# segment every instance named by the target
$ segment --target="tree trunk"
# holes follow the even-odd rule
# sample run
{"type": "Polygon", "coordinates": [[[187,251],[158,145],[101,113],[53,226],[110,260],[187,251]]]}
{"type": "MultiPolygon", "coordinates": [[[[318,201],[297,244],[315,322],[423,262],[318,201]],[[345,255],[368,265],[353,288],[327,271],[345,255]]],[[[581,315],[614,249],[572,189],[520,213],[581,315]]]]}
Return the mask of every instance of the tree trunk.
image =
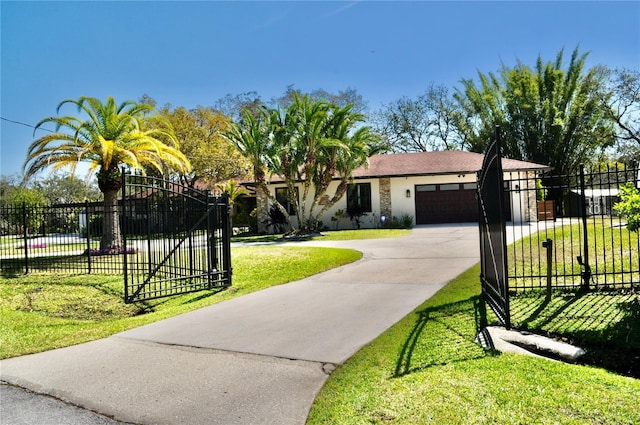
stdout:
{"type": "Polygon", "coordinates": [[[122,240],[119,222],[118,205],[118,190],[109,190],[104,192],[104,200],[103,233],[100,248],[104,250],[120,249],[122,246],[122,240]]]}

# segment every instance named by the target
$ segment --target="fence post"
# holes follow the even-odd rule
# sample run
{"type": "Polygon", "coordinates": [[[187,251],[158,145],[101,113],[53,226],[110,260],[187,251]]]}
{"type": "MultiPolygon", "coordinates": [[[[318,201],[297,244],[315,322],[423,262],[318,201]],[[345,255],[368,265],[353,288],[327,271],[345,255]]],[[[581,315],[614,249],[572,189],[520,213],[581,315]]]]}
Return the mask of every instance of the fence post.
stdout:
{"type": "Polygon", "coordinates": [[[552,279],[553,245],[553,240],[549,238],[547,240],[542,242],[542,247],[546,248],[547,270],[547,276],[546,294],[545,301],[551,301],[552,283],[552,279]]]}
{"type": "Polygon", "coordinates": [[[583,289],[588,289],[591,276],[591,269],[589,263],[589,246],[587,220],[587,213],[586,192],[584,164],[580,164],[580,176],[581,210],[583,234],[583,251],[584,257],[582,258],[578,257],[578,263],[583,267],[582,276],[583,283],[582,285],[583,289]]]}
{"type": "Polygon", "coordinates": [[[230,214],[231,213],[230,206],[230,199],[229,194],[225,192],[222,196],[224,207],[224,211],[222,215],[222,224],[223,250],[223,258],[226,282],[225,286],[230,286],[232,283],[232,275],[231,252],[230,247],[231,241],[230,241],[232,232],[230,214]]]}
{"type": "Polygon", "coordinates": [[[126,184],[127,184],[126,171],[123,166],[121,170],[121,181],[122,215],[118,217],[118,225],[120,225],[121,239],[122,247],[121,245],[122,254],[122,271],[124,279],[124,295],[125,301],[129,300],[128,258],[127,249],[127,228],[130,223],[128,223],[124,220],[131,215],[127,215],[127,208],[128,194],[126,184]],[[121,216],[123,219],[119,220],[121,216]]]}
{"type": "Polygon", "coordinates": [[[91,255],[91,246],[90,242],[91,240],[90,225],[89,204],[88,200],[85,200],[85,218],[86,222],[85,224],[86,240],[86,244],[87,264],[88,274],[91,274],[92,270],[91,255]]]}
{"type": "Polygon", "coordinates": [[[29,270],[28,247],[28,239],[27,220],[26,203],[24,202],[22,203],[23,233],[24,248],[25,262],[25,274],[29,274],[29,270]]]}

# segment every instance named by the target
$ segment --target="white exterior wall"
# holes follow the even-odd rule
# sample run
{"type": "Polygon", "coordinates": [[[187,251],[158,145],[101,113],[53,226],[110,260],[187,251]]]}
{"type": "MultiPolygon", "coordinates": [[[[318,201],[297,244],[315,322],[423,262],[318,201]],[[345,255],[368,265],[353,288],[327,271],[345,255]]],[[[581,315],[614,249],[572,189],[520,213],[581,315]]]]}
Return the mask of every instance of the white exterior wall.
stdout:
{"type": "MultiPolygon", "coordinates": [[[[357,179],[354,183],[371,183],[371,195],[372,211],[362,218],[361,223],[361,228],[372,228],[379,225],[380,209],[380,199],[379,182],[377,178],[374,179],[357,179]]],[[[347,205],[347,197],[345,192],[342,198],[325,213],[320,219],[325,227],[331,230],[336,229],[336,225],[338,225],[337,229],[353,229],[354,227],[348,216],[337,221],[330,220],[338,210],[342,209],[346,215],[347,205]]],[[[339,184],[339,181],[332,181],[330,184],[326,193],[330,199],[334,194],[339,184]]],[[[270,193],[275,197],[276,188],[284,188],[285,184],[269,184],[270,193]]],[[[313,194],[311,188],[306,204],[307,214],[312,203],[313,194]]],[[[292,225],[297,226],[297,217],[294,215],[290,217],[292,225]]],[[[314,214],[319,213],[323,207],[322,205],[317,205],[314,209],[314,214]]],[[[302,199],[302,184],[296,184],[300,195],[300,199],[302,199]]]]}
{"type": "MultiPolygon", "coordinates": [[[[429,184],[448,184],[475,183],[478,175],[474,172],[464,174],[402,177],[390,177],[391,197],[391,206],[392,216],[386,219],[390,219],[394,216],[398,218],[405,214],[412,216],[414,224],[416,216],[415,203],[415,186],[429,184]],[[407,190],[410,190],[410,197],[407,197],[407,190]]],[[[381,206],[379,178],[355,179],[354,183],[371,183],[372,212],[363,217],[361,223],[361,228],[374,228],[380,225],[381,206]]],[[[330,230],[339,229],[351,229],[355,227],[348,217],[335,221],[330,220],[340,208],[346,213],[346,193],[335,205],[331,207],[321,219],[324,226],[330,230]]],[[[512,208],[512,214],[514,221],[527,221],[531,219],[523,199],[517,199],[515,194],[511,200],[512,208]]],[[[333,180],[327,191],[329,198],[334,194],[339,182],[333,180]]],[[[269,184],[270,189],[273,196],[277,187],[285,187],[285,184],[269,184]]],[[[294,214],[291,219],[293,225],[297,225],[297,219],[294,214]]],[[[302,198],[302,184],[297,184],[298,189],[302,198]]],[[[307,199],[307,211],[311,204],[312,199],[307,199]]],[[[314,213],[319,212],[322,206],[317,205],[314,213]]],[[[507,172],[504,180],[508,179],[507,172]]]]}

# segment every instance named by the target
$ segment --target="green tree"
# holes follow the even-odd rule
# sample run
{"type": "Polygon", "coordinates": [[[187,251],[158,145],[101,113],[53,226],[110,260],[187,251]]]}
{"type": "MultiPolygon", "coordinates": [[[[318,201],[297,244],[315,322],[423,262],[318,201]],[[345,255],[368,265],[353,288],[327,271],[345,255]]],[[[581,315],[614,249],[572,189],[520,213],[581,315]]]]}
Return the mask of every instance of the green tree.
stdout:
{"type": "Polygon", "coordinates": [[[380,137],[367,127],[357,127],[364,119],[363,115],[352,111],[351,105],[341,107],[322,100],[314,99],[307,95],[301,96],[294,92],[294,101],[285,109],[265,109],[257,116],[245,111],[242,122],[234,124],[226,136],[253,164],[256,186],[288,218],[288,213],[269,191],[265,181],[267,173],[280,176],[286,184],[288,200],[294,208],[298,224],[297,233],[307,233],[316,231],[320,219],[345,193],[349,179],[355,169],[366,164],[369,157],[381,148],[380,137]],[[339,179],[337,190],[330,196],[326,193],[333,179],[339,179]],[[320,206],[320,201],[326,195],[329,199],[320,206]]]}
{"type": "Polygon", "coordinates": [[[86,201],[98,201],[102,197],[100,191],[95,185],[91,185],[69,173],[54,173],[46,179],[35,181],[32,186],[37,188],[45,194],[48,204],[80,203],[86,201]]]}
{"type": "Polygon", "coordinates": [[[463,86],[454,96],[465,114],[458,116],[457,127],[472,151],[483,152],[491,139],[495,126],[501,126],[504,156],[512,158],[551,165],[556,173],[563,174],[577,172],[580,163],[588,163],[598,150],[611,145],[614,140],[614,128],[606,102],[602,102],[602,95],[606,80],[606,71],[601,66],[585,70],[586,54],[581,54],[575,48],[567,68],[563,68],[563,51],[559,52],[554,62],[544,62],[539,56],[534,69],[519,62],[514,68],[503,66],[499,74],[479,74],[479,84],[469,79],[462,81],[463,86]]]}
{"type": "Polygon", "coordinates": [[[101,244],[101,249],[117,249],[121,247],[121,236],[117,211],[117,199],[121,184],[121,165],[144,172],[150,169],[162,174],[172,171],[187,172],[190,168],[189,161],[180,150],[170,125],[147,104],[125,101],[118,106],[112,96],[104,103],[93,97],[81,97],[77,100],[64,100],[57,106],[57,114],[64,105],[70,104],[77,106],[78,112],[84,113],[83,117],[67,116],[54,116],[43,119],[35,126],[36,130],[46,123],[53,123],[56,127],[56,131],[35,139],[29,147],[24,167],[26,180],[46,168],[60,169],[69,166],[73,175],[78,163],[88,162],[91,172],[97,171],[98,186],[104,197],[104,228],[101,244]]]}
{"type": "Polygon", "coordinates": [[[344,90],[340,90],[336,93],[331,93],[321,88],[306,93],[294,88],[294,85],[289,85],[283,95],[277,98],[272,99],[270,103],[276,108],[286,109],[294,103],[296,96],[301,97],[306,95],[314,101],[324,101],[339,107],[345,107],[351,104],[352,111],[361,114],[366,114],[368,110],[368,105],[360,93],[355,88],[349,87],[344,90]]]}
{"type": "Polygon", "coordinates": [[[640,227],[640,193],[633,183],[628,183],[621,186],[619,195],[620,201],[613,206],[614,211],[627,219],[627,228],[631,231],[637,232],[640,227]]]}
{"type": "MultiPolygon", "coordinates": [[[[640,144],[640,71],[631,69],[620,69],[614,71],[612,85],[613,96],[611,98],[609,110],[619,129],[618,138],[624,141],[631,141],[640,144]]],[[[605,99],[609,98],[605,94],[605,99]]]]}
{"type": "Polygon", "coordinates": [[[230,213],[231,219],[233,219],[235,202],[242,196],[249,195],[249,190],[242,186],[238,185],[236,180],[231,179],[223,183],[218,183],[214,186],[222,193],[226,194],[229,198],[230,213]]]}
{"type": "Polygon", "coordinates": [[[180,149],[190,161],[192,167],[190,173],[183,176],[185,183],[194,186],[198,180],[212,188],[216,183],[233,178],[243,178],[247,175],[248,163],[239,153],[221,134],[229,128],[230,119],[215,109],[200,106],[189,110],[183,107],[172,108],[171,105],[166,105],[158,111],[172,124],[176,138],[180,144],[180,149]]]}
{"type": "Polygon", "coordinates": [[[20,231],[28,234],[37,233],[44,221],[45,216],[41,208],[47,205],[47,200],[44,192],[36,188],[31,188],[24,186],[13,186],[5,190],[2,197],[2,204],[10,208],[8,216],[9,224],[16,229],[23,229],[20,231]]]}

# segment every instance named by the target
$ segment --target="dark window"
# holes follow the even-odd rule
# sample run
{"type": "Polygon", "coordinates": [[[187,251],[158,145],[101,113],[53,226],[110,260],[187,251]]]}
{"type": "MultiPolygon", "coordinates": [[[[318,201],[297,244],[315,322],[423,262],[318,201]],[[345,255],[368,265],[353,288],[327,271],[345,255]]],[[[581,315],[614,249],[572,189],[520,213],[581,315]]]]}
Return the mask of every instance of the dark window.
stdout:
{"type": "MultiPolygon", "coordinates": [[[[289,201],[288,196],[287,190],[286,186],[281,188],[276,188],[275,191],[276,195],[276,199],[287,211],[291,215],[296,215],[295,208],[293,203],[289,201]]],[[[298,187],[295,188],[296,196],[298,198],[298,187]]]]}
{"type": "Polygon", "coordinates": [[[348,210],[357,209],[362,212],[372,212],[371,197],[371,183],[358,183],[356,184],[350,184],[347,191],[347,206],[348,210]]]}

